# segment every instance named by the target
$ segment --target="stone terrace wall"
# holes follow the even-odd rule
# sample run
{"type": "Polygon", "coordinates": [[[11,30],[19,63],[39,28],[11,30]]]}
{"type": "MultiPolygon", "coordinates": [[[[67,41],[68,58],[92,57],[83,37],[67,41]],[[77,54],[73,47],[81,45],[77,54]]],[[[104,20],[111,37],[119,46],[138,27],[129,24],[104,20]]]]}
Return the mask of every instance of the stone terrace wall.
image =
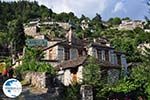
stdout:
{"type": "Polygon", "coordinates": [[[51,86],[52,82],[52,77],[48,74],[44,72],[24,72],[22,75],[22,79],[26,81],[26,82],[31,84],[31,85],[36,87],[39,88],[47,88],[51,86]]]}
{"type": "Polygon", "coordinates": [[[92,86],[88,85],[82,85],[80,88],[81,100],[93,100],[93,93],[92,86]]]}

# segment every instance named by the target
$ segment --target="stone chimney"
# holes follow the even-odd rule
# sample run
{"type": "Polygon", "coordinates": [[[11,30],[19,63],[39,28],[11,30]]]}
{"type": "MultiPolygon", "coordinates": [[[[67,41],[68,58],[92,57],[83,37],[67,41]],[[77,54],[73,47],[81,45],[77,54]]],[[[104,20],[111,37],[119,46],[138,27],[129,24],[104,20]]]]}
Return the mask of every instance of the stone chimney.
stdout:
{"type": "Polygon", "coordinates": [[[73,32],[72,28],[70,28],[66,35],[66,40],[67,38],[68,42],[73,43],[75,41],[75,37],[76,38],[74,33],[73,32]]]}
{"type": "Polygon", "coordinates": [[[106,46],[110,47],[110,43],[106,43],[106,46]]]}
{"type": "Polygon", "coordinates": [[[95,38],[94,37],[93,41],[95,44],[97,42],[95,38]]]}

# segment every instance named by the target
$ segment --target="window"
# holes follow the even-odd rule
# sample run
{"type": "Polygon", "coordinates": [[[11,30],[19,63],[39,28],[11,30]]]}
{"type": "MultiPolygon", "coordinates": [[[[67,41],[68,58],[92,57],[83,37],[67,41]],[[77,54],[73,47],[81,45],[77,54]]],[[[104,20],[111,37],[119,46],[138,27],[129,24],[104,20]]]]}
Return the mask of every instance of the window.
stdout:
{"type": "Polygon", "coordinates": [[[106,51],[102,50],[102,60],[105,61],[105,52],[106,51]]]}
{"type": "Polygon", "coordinates": [[[77,49],[70,49],[71,53],[70,51],[70,59],[74,59],[77,58],[77,49]]]}
{"type": "Polygon", "coordinates": [[[64,58],[64,48],[62,47],[58,47],[58,58],[59,60],[63,60],[64,58]]]}
{"type": "Polygon", "coordinates": [[[52,56],[53,52],[52,54],[52,49],[50,49],[49,52],[49,59],[52,60],[52,56]]]}
{"type": "Polygon", "coordinates": [[[115,55],[114,53],[114,64],[118,64],[117,57],[116,53],[115,55]]]}
{"type": "Polygon", "coordinates": [[[97,50],[98,60],[100,60],[101,62],[102,58],[102,51],[101,50],[97,50]]]}
{"type": "Polygon", "coordinates": [[[83,55],[81,48],[80,50],[79,48],[78,53],[79,57],[83,55]]]}
{"type": "Polygon", "coordinates": [[[93,55],[96,59],[97,57],[97,50],[93,48],[93,52],[92,57],[93,55]]]}
{"type": "Polygon", "coordinates": [[[111,63],[114,64],[115,60],[115,59],[114,56],[115,58],[114,54],[111,54],[111,63]]]}
{"type": "Polygon", "coordinates": [[[113,64],[117,64],[117,58],[116,54],[112,54],[111,59],[111,63],[113,64]]]}
{"type": "Polygon", "coordinates": [[[69,48],[65,48],[65,60],[69,60],[70,58],[70,52],[69,48]]]}
{"type": "Polygon", "coordinates": [[[109,61],[109,53],[107,49],[105,52],[105,60],[108,61],[109,61]]]}
{"type": "Polygon", "coordinates": [[[121,65],[121,56],[119,55],[117,55],[117,60],[119,65],[121,65]]]}

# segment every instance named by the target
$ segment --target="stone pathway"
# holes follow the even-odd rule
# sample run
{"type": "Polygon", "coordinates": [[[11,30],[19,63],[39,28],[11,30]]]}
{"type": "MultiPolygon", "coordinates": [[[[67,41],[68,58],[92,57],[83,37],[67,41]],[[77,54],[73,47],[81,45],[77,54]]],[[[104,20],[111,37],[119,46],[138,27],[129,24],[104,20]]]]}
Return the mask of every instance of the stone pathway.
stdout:
{"type": "Polygon", "coordinates": [[[59,100],[56,96],[52,95],[49,91],[49,93],[45,92],[48,90],[44,89],[41,90],[40,88],[40,90],[35,88],[29,87],[30,86],[26,87],[23,87],[23,90],[20,96],[14,99],[11,99],[7,97],[3,94],[2,90],[1,89],[0,96],[0,100],[59,100]]]}
{"type": "Polygon", "coordinates": [[[3,81],[1,75],[0,76],[0,100],[62,100],[59,96],[58,98],[58,93],[56,92],[55,94],[54,89],[52,89],[47,92],[47,89],[39,89],[28,86],[23,86],[23,88],[22,92],[20,96],[14,99],[11,99],[5,96],[2,90],[3,81]]]}

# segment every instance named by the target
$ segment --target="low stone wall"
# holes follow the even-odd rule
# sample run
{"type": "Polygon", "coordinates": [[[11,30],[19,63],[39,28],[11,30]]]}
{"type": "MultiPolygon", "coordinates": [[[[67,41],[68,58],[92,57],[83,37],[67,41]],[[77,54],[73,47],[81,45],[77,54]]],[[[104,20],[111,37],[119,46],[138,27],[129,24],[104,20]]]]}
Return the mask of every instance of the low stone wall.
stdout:
{"type": "Polygon", "coordinates": [[[81,100],[93,100],[93,93],[92,86],[90,85],[82,85],[80,88],[81,100]]]}
{"type": "Polygon", "coordinates": [[[30,84],[35,87],[40,88],[47,88],[51,86],[52,82],[52,77],[48,74],[44,72],[24,72],[22,75],[22,79],[26,82],[30,84]]]}

